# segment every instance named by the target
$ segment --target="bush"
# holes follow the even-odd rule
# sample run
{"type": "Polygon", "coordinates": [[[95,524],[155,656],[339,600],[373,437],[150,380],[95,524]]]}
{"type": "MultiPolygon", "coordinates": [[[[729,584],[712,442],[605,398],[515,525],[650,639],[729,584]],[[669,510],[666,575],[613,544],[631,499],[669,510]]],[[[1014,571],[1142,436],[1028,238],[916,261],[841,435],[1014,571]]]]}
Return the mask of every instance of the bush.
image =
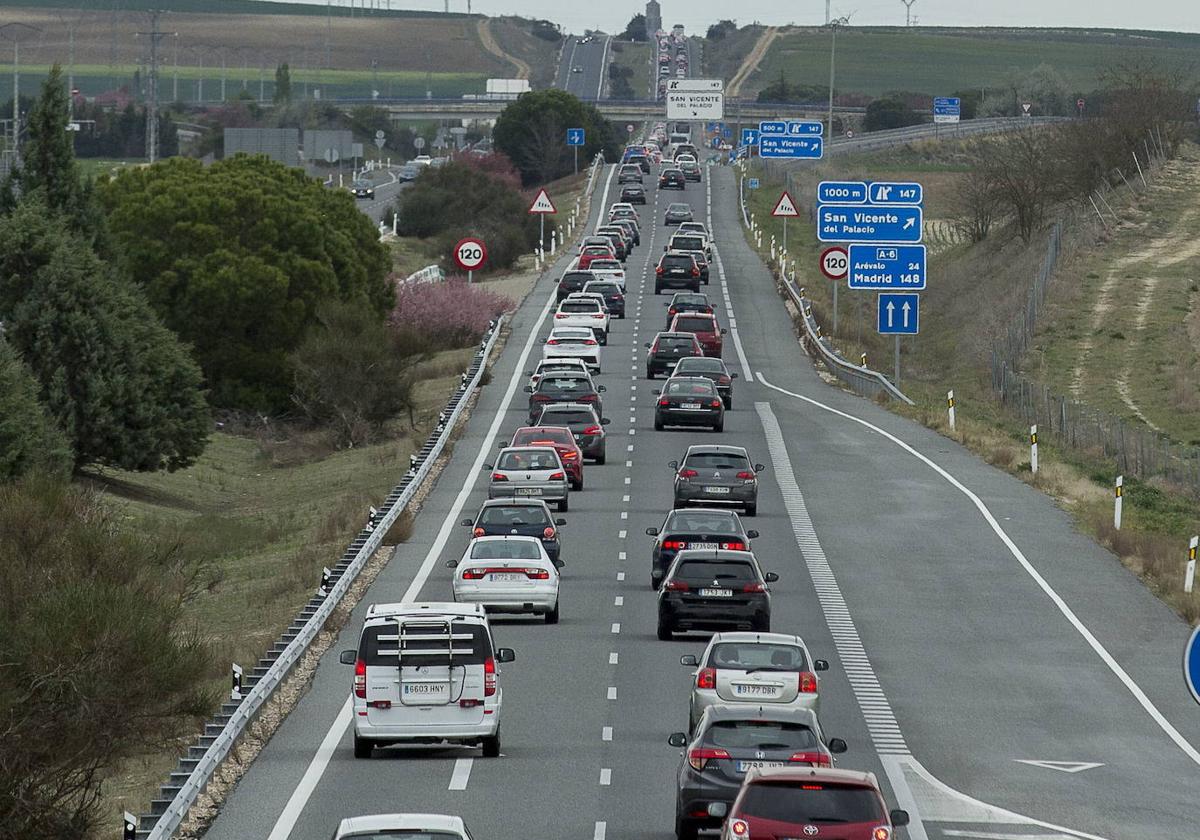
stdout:
{"type": "Polygon", "coordinates": [[[867,105],[864,123],[864,132],[898,128],[922,123],[924,119],[923,115],[915,112],[909,105],[899,98],[884,98],[874,100],[867,105]]]}
{"type": "Polygon", "coordinates": [[[441,284],[416,284],[398,283],[396,289],[396,304],[390,319],[392,327],[399,333],[415,333],[424,336],[441,348],[465,347],[479,341],[488,328],[488,323],[502,312],[512,309],[512,301],[478,286],[468,284],[461,278],[452,278],[441,284]]]}
{"type": "Polygon", "coordinates": [[[52,420],[38,398],[38,385],[31,372],[0,333],[0,482],[12,480],[34,472],[47,472],[63,476],[69,473],[72,463],[70,448],[65,437],[52,420]]]}
{"type": "Polygon", "coordinates": [[[544,183],[571,174],[573,157],[565,143],[566,130],[571,127],[584,127],[587,144],[580,150],[580,159],[586,161],[602,151],[608,160],[615,160],[625,137],[591,104],[586,104],[564,90],[546,89],[524,93],[502,110],[492,131],[495,147],[509,156],[521,172],[525,185],[544,183]]]}

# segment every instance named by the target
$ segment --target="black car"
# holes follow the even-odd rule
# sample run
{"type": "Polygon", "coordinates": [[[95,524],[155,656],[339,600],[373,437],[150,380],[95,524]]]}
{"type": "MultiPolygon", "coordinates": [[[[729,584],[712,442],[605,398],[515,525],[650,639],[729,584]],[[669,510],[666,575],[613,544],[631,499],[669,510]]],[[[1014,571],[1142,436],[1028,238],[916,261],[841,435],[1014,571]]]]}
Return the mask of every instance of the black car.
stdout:
{"type": "Polygon", "coordinates": [[[667,207],[664,218],[664,225],[668,225],[679,224],[683,222],[688,222],[693,220],[693,215],[690,205],[683,203],[672,203],[667,207]]]}
{"type": "Polygon", "coordinates": [[[556,292],[556,301],[560,302],[573,293],[582,291],[587,282],[596,280],[597,276],[588,270],[572,270],[564,273],[559,281],[556,292]]]}
{"type": "Polygon", "coordinates": [[[693,254],[684,252],[667,252],[661,258],[655,269],[655,281],[654,292],[657,296],[666,288],[683,288],[699,293],[701,282],[701,271],[693,254]]]}
{"type": "Polygon", "coordinates": [[[550,559],[556,566],[560,565],[561,545],[557,528],[566,524],[565,519],[551,517],[549,508],[543,500],[507,498],[485,501],[474,519],[466,518],[461,521],[462,526],[472,527],[472,537],[511,535],[536,537],[540,539],[550,559]]]}
{"type": "Polygon", "coordinates": [[[620,200],[624,202],[639,204],[647,204],[647,199],[644,187],[640,184],[627,184],[622,187],[620,195],[620,200]]]}
{"type": "Polygon", "coordinates": [[[675,189],[686,190],[686,179],[683,171],[677,168],[669,168],[663,170],[659,178],[659,189],[675,189]]]}
{"type": "Polygon", "coordinates": [[[626,305],[625,298],[620,285],[614,280],[596,280],[588,283],[582,291],[598,293],[604,296],[605,303],[611,316],[621,319],[625,319],[626,305]]]}
{"type": "Polygon", "coordinates": [[[670,373],[680,358],[703,355],[702,348],[694,333],[685,333],[659,332],[653,342],[649,342],[645,345],[648,350],[646,361],[646,374],[648,379],[654,379],[656,375],[670,373]]]}
{"type": "Polygon", "coordinates": [[[629,249],[623,233],[612,231],[604,232],[599,230],[596,235],[605,237],[609,241],[609,246],[618,260],[622,262],[626,261],[629,255],[629,249]]]}
{"type": "Polygon", "coordinates": [[[569,427],[585,458],[590,458],[597,464],[603,465],[606,460],[606,436],[603,427],[610,423],[609,418],[602,418],[594,405],[573,403],[548,404],[540,414],[535,425],[569,427]]]}
{"type": "Polygon", "coordinates": [[[371,182],[363,180],[357,180],[352,183],[351,189],[356,199],[375,199],[375,189],[371,182]]]}
{"type": "Polygon", "coordinates": [[[696,234],[682,233],[675,233],[663,248],[664,252],[688,253],[693,255],[700,270],[701,282],[705,284],[709,283],[709,268],[707,242],[706,238],[696,234]]]}
{"type": "Polygon", "coordinates": [[[694,312],[708,314],[713,314],[714,309],[706,294],[698,292],[681,292],[675,294],[669,303],[664,304],[667,308],[667,315],[665,328],[669,328],[677,314],[689,312],[694,312]]]}
{"type": "Polygon", "coordinates": [[[613,223],[608,223],[597,228],[597,234],[610,237],[617,236],[623,244],[627,255],[631,253],[636,243],[623,226],[613,223]]]}
{"type": "MultiPolygon", "coordinates": [[[[667,740],[672,747],[685,748],[678,770],[675,829],[677,840],[696,840],[698,829],[720,829],[723,817],[710,815],[709,804],[723,804],[727,810],[734,804],[748,770],[760,767],[832,767],[833,755],[847,751],[846,742],[839,738],[826,738],[812,709],[740,704],[736,706],[714,706],[705,710],[691,739],[683,732],[673,733],[667,740]]],[[[816,836],[843,837],[836,827],[837,817],[822,819],[807,811],[800,819],[820,826],[820,833],[812,832],[816,836]]]]}
{"type": "Polygon", "coordinates": [[[657,637],[668,642],[676,632],[700,630],[741,630],[770,633],[771,613],[770,593],[766,585],[779,579],[774,572],[762,573],[752,552],[686,549],[678,553],[665,575],[658,597],[657,637]]]}
{"type": "Polygon", "coordinates": [[[672,372],[672,376],[703,377],[713,382],[726,410],[732,409],[733,405],[732,380],[737,378],[737,373],[729,371],[722,359],[715,357],[698,357],[681,358],[672,372]]]}
{"type": "Polygon", "coordinates": [[[531,424],[538,420],[546,406],[555,403],[576,403],[594,406],[598,414],[602,414],[602,402],[599,395],[606,390],[604,385],[597,386],[587,374],[574,374],[566,372],[552,372],[541,377],[536,386],[524,386],[525,392],[530,394],[528,404],[529,420],[531,424]]]}
{"type": "Polygon", "coordinates": [[[660,528],[652,527],[646,529],[647,534],[656,538],[651,555],[651,589],[657,589],[678,552],[687,549],[702,549],[740,551],[751,551],[751,540],[759,536],[758,531],[745,529],[738,514],[733,511],[698,508],[673,509],[667,516],[660,528]]]}
{"type": "Polygon", "coordinates": [[[657,399],[655,408],[654,429],[659,432],[668,426],[709,426],[715,432],[722,432],[724,428],[724,405],[714,383],[704,378],[672,375],[661,390],[656,391],[657,399]]]}
{"type": "Polygon", "coordinates": [[[643,154],[630,155],[626,162],[629,164],[637,164],[643,173],[649,173],[651,170],[649,158],[643,154]]]}

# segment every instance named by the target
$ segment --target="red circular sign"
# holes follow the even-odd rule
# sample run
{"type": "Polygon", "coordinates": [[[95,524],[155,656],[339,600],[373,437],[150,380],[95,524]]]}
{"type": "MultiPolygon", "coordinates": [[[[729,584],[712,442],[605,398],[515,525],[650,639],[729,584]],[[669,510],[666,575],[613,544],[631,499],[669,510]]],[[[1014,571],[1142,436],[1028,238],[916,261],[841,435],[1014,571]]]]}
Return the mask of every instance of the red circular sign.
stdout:
{"type": "Polygon", "coordinates": [[[848,254],[847,249],[841,246],[832,246],[823,250],[820,256],[820,269],[827,278],[834,280],[844,279],[848,273],[848,254]]]}
{"type": "Polygon", "coordinates": [[[477,271],[486,263],[487,256],[486,247],[483,241],[475,238],[465,238],[456,243],[453,254],[455,262],[460,269],[466,271],[477,271]]]}

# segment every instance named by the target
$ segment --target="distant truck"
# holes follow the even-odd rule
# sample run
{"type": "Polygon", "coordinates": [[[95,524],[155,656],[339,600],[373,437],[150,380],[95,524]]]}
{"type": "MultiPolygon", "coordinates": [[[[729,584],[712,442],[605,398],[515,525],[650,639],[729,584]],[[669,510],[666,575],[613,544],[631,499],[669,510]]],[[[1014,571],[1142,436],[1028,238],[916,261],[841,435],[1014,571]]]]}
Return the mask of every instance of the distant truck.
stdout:
{"type": "Polygon", "coordinates": [[[486,89],[485,99],[516,99],[520,94],[531,91],[528,79],[513,79],[493,78],[486,81],[486,89]]]}

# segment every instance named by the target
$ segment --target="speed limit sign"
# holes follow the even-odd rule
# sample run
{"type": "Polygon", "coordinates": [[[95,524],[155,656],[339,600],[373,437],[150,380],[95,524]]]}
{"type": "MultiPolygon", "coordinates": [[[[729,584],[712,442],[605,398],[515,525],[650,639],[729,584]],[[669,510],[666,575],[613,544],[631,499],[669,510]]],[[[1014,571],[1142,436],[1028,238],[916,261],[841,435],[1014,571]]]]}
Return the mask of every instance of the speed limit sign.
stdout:
{"type": "Polygon", "coordinates": [[[487,256],[486,247],[482,240],[471,238],[464,238],[457,243],[453,253],[455,262],[461,270],[472,272],[480,269],[485,264],[487,256]]]}
{"type": "Polygon", "coordinates": [[[848,273],[848,257],[847,250],[840,246],[833,246],[823,250],[820,256],[820,267],[823,274],[829,279],[838,280],[845,278],[848,273]]]}

